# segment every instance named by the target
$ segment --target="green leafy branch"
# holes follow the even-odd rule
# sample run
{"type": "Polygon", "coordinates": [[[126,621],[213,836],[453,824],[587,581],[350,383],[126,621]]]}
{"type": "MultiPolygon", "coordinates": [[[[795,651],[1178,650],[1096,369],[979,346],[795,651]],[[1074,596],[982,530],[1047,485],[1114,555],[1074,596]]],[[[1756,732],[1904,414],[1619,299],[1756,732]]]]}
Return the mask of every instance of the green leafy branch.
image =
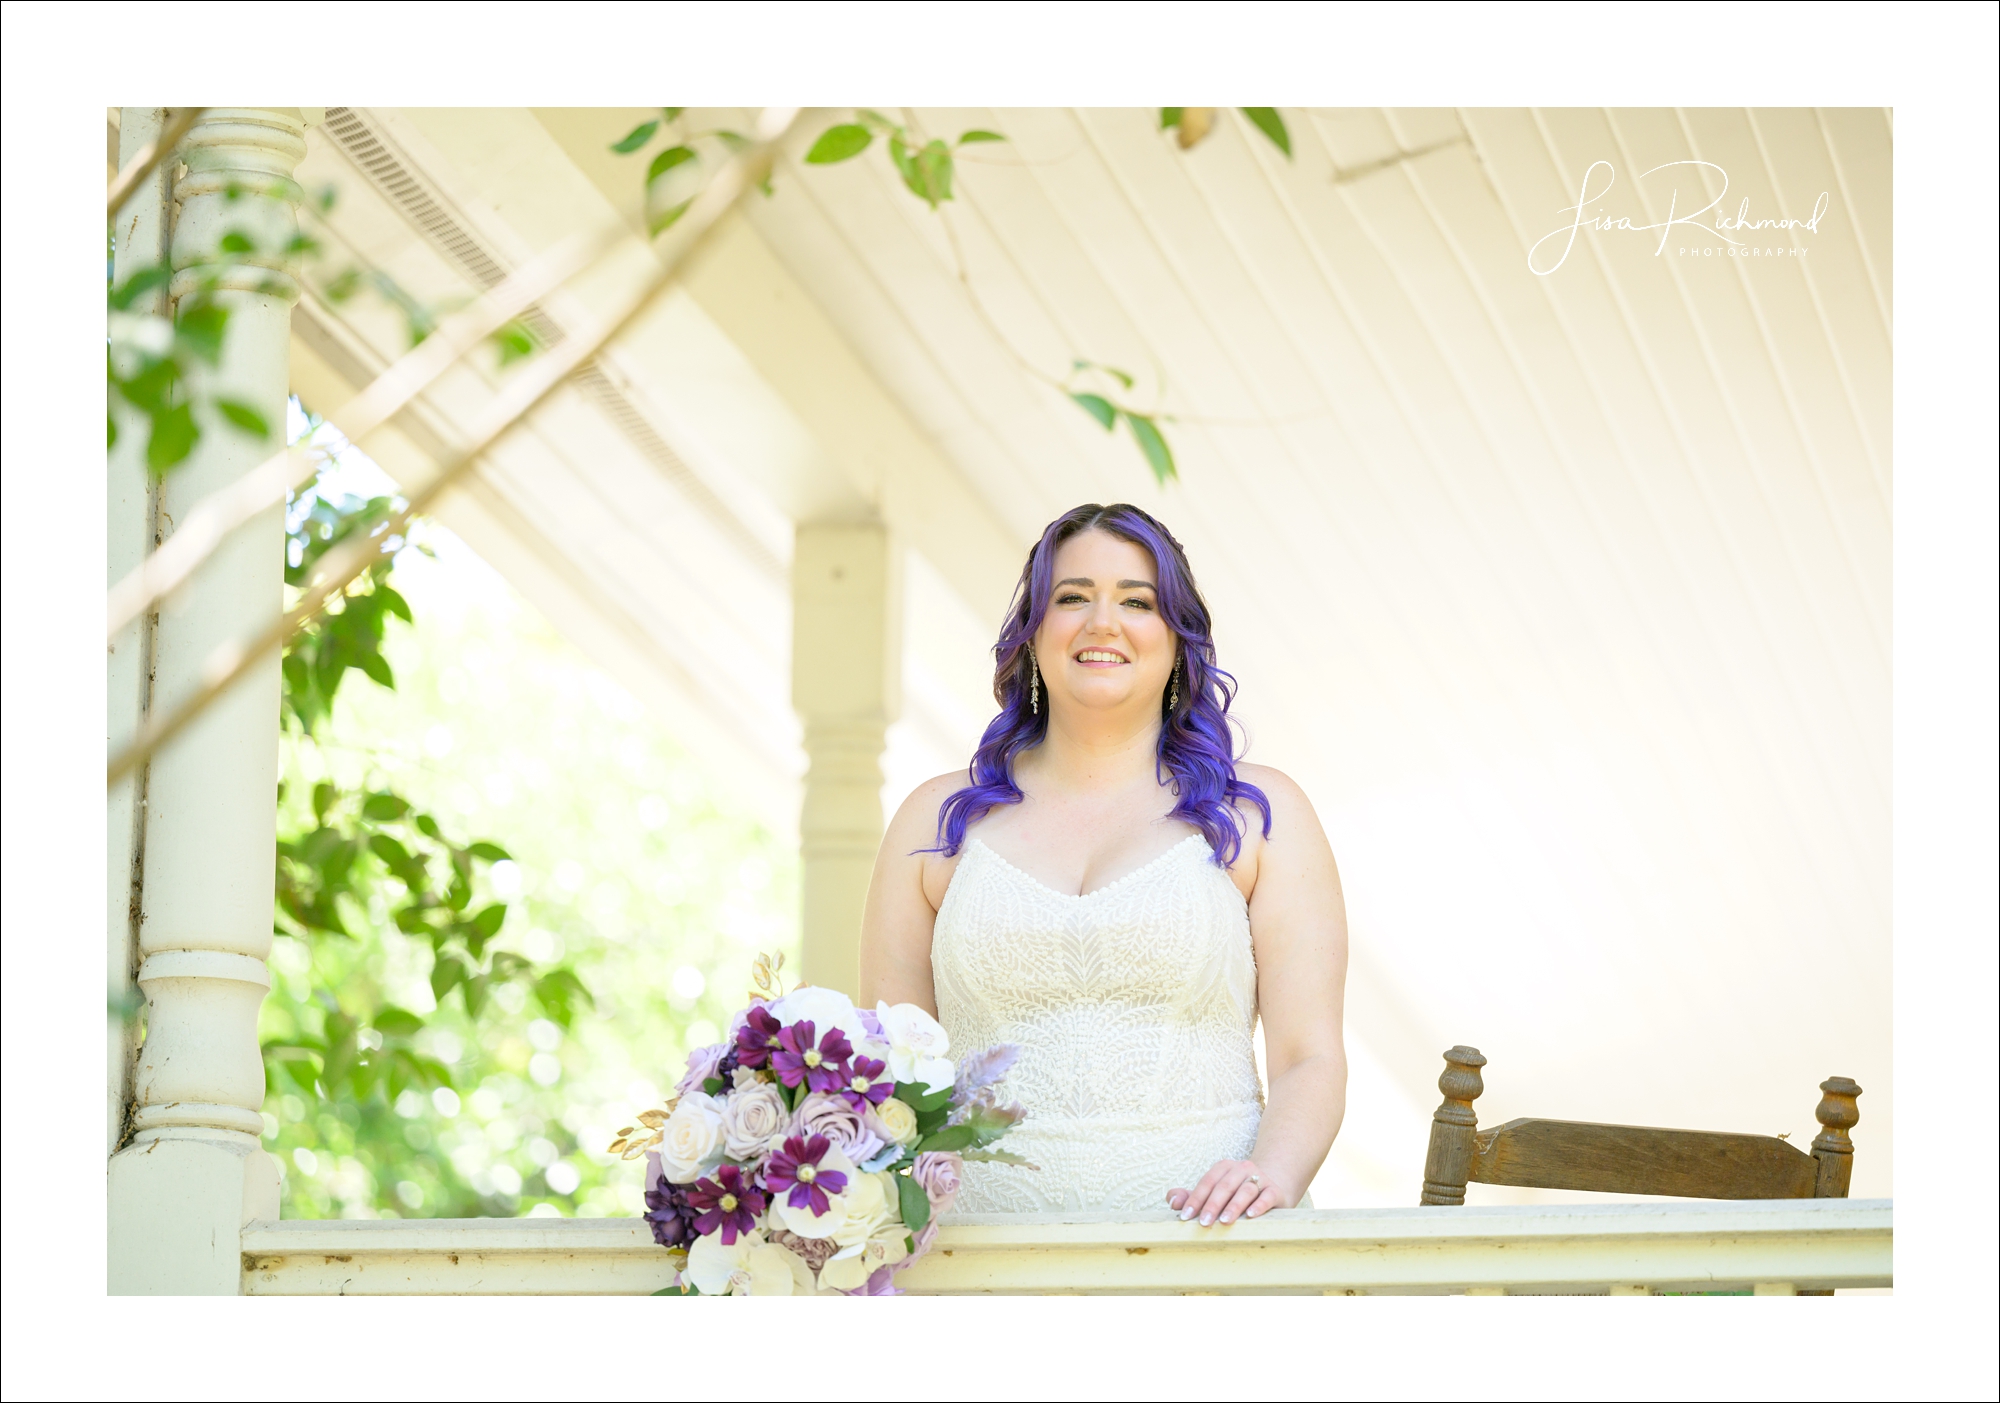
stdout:
{"type": "Polygon", "coordinates": [[[1158,424],[1171,421],[1169,416],[1140,413],[1104,394],[1075,388],[1078,377],[1095,372],[1116,381],[1127,392],[1134,387],[1133,377],[1122,370],[1079,359],[1073,362],[1071,376],[1063,383],[1064,392],[1107,432],[1111,432],[1121,420],[1125,423],[1160,486],[1178,478],[1177,467],[1170,446],[1158,424]]]}
{"type": "MultiPolygon", "coordinates": [[[[620,155],[639,154],[664,132],[669,142],[649,161],[645,178],[645,197],[648,234],[656,238],[684,215],[695,197],[683,178],[698,173],[703,158],[696,143],[712,140],[732,155],[754,144],[749,136],[730,128],[713,128],[681,133],[677,127],[685,107],[662,107],[662,117],[642,122],[609,148],[620,155]]],[[[774,192],[768,176],[758,186],[767,197],[774,192]]]]}
{"type": "MultiPolygon", "coordinates": [[[[218,369],[231,310],[218,296],[222,284],[259,251],[253,235],[233,228],[220,239],[215,259],[194,269],[193,283],[168,315],[146,309],[163,305],[175,271],[165,264],[142,266],[108,285],[107,386],[109,395],[144,417],[147,435],[145,462],[156,480],[187,459],[203,434],[204,409],[236,431],[260,440],[270,438],[271,427],[253,407],[230,397],[201,395],[201,368],[218,369]]],[[[108,447],[115,447],[120,437],[117,414],[107,412],[108,447]]],[[[288,256],[302,252],[311,242],[295,237],[284,250],[288,256]]]]}
{"type": "MultiPolygon", "coordinates": [[[[469,303],[470,297],[460,296],[425,304],[385,271],[348,245],[350,261],[318,285],[318,294],[332,306],[343,306],[363,290],[370,291],[402,317],[409,347],[414,348],[430,337],[445,317],[469,303]]],[[[542,347],[532,332],[518,319],[504,324],[486,338],[496,348],[498,368],[503,369],[536,353],[542,347]]],[[[332,238],[340,238],[325,219],[336,200],[336,189],[330,185],[322,187],[305,207],[310,218],[332,238]]],[[[314,240],[308,251],[316,255],[322,252],[320,245],[314,240]]]]}
{"type": "MultiPolygon", "coordinates": [[[[280,793],[281,832],[276,848],[276,932],[300,941],[312,954],[315,986],[263,1042],[267,1080],[367,1122],[408,1090],[453,1087],[452,1070],[420,1047],[426,1017],[380,998],[379,986],[357,966],[370,938],[394,932],[429,946],[431,992],[440,1007],[456,990],[466,1018],[478,1025],[502,986],[519,986],[547,1018],[565,1029],[595,1001],[568,964],[542,968],[516,953],[491,948],[505,925],[509,905],[487,894],[492,864],[511,859],[497,842],[456,840],[433,817],[387,787],[350,791],[323,779],[311,788],[308,820],[280,793]]],[[[387,581],[397,555],[409,542],[385,537],[381,554],[338,604],[294,638],[283,660],[282,712],[297,741],[310,743],[349,669],[386,688],[396,685],[382,646],[388,617],[413,618],[408,603],[387,581]]],[[[317,482],[289,504],[286,566],[287,584],[302,587],[321,555],[370,525],[389,501],[330,495],[317,482]]]]}
{"type": "Polygon", "coordinates": [[[819,165],[835,164],[856,157],[871,145],[877,132],[885,135],[890,160],[908,189],[934,209],[953,198],[954,152],[967,145],[1005,141],[1005,136],[989,130],[973,129],[963,132],[955,143],[912,136],[906,127],[870,109],[857,109],[857,121],[831,126],[817,138],[804,157],[805,163],[819,165]]]}
{"type": "MultiPolygon", "coordinates": [[[[1177,143],[1182,150],[1190,149],[1206,137],[1212,129],[1215,116],[1219,109],[1196,107],[1161,107],[1160,112],[1160,130],[1176,130],[1177,143]]],[[[1292,148],[1288,130],[1277,108],[1244,108],[1237,109],[1284,154],[1288,160],[1292,158],[1292,148]]]]}

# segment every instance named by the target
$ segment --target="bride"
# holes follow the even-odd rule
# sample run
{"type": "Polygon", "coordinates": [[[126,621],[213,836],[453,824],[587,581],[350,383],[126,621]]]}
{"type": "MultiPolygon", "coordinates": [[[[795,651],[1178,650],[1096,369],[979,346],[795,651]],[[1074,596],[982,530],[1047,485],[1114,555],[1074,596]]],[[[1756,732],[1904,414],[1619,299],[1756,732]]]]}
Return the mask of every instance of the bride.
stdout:
{"type": "Polygon", "coordinates": [[[1168,1208],[1208,1226],[1299,1204],[1340,1127],[1345,1097],[1342,1002],[1346,960],[1345,914],[1334,857],[1305,793],[1276,769],[1236,763],[1226,716],[1235,683],[1217,664],[1210,617],[1180,545],[1161,523],[1136,506],[1088,504],[1057,518],[1030,553],[995,651],[997,715],[966,770],[929,780],[906,800],[887,829],[869,891],[860,952],[862,1001],[912,1002],[935,1014],[958,1049],[1012,1041],[1024,1049],[1007,1083],[1030,1111],[1006,1143],[1039,1167],[969,1164],[958,1206],[968,1212],[1168,1208]],[[1263,1018],[1269,1104],[1255,1067],[1252,1028],[1263,1018]]]}

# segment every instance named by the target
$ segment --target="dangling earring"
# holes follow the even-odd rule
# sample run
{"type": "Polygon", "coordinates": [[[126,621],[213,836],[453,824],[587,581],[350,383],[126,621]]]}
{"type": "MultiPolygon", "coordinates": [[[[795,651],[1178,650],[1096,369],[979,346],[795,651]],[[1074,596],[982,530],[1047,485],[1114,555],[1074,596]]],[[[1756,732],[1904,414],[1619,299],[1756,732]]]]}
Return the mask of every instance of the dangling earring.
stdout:
{"type": "Polygon", "coordinates": [[[1031,714],[1038,714],[1039,708],[1039,678],[1038,669],[1033,651],[1030,649],[1028,653],[1031,669],[1031,714]]]}
{"type": "Polygon", "coordinates": [[[1178,691],[1182,662],[1181,658],[1177,657],[1172,677],[1172,682],[1167,706],[1170,713],[1177,708],[1178,700],[1178,691]]]}

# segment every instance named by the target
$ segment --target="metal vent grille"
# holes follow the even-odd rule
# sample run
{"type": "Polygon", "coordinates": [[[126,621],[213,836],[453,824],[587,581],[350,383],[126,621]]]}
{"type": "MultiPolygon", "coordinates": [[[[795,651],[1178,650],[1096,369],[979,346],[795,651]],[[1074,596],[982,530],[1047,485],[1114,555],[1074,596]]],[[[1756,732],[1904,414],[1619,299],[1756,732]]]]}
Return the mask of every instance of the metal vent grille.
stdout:
{"type": "MultiPolygon", "coordinates": [[[[511,271],[505,261],[481,244],[449,211],[443,195],[433,191],[352,108],[328,107],[323,128],[349,161],[431,244],[483,291],[498,285],[511,271]]],[[[784,576],[784,565],[678,456],[593,357],[572,376],[573,382],[656,469],[752,562],[773,576],[784,576]]],[[[519,319],[542,346],[554,346],[565,339],[565,330],[538,304],[525,309],[519,319]]]]}

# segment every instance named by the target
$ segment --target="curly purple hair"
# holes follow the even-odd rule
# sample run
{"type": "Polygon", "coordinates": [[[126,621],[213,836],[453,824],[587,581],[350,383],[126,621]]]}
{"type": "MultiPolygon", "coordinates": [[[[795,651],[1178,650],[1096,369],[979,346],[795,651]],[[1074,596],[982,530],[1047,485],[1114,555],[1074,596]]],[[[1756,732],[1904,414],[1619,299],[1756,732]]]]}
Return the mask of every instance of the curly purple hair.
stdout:
{"type": "Polygon", "coordinates": [[[985,731],[970,763],[970,783],[951,794],[940,807],[935,851],[951,857],[961,849],[969,826],[996,806],[1019,803],[1024,797],[1012,776],[1013,757],[1039,743],[1046,733],[1047,710],[1035,714],[1029,704],[1029,646],[1043,619],[1052,593],[1054,555],[1063,542],[1086,530],[1100,530],[1147,550],[1157,564],[1159,613],[1177,636],[1184,673],[1177,706],[1165,714],[1158,746],[1157,771],[1162,783],[1171,781],[1178,800],[1169,817],[1183,820],[1203,833],[1219,866],[1231,867],[1241,852],[1242,816],[1235,804],[1246,800],[1262,813],[1262,834],[1269,836],[1272,822],[1269,800],[1259,788],[1236,777],[1236,752],[1227,714],[1236,689],[1235,678],[1217,665],[1209,609],[1199,591],[1181,545],[1163,524],[1139,507],[1122,503],[1077,506],[1048,525],[1027,559],[995,649],[994,697],[1002,709],[985,731]]]}

